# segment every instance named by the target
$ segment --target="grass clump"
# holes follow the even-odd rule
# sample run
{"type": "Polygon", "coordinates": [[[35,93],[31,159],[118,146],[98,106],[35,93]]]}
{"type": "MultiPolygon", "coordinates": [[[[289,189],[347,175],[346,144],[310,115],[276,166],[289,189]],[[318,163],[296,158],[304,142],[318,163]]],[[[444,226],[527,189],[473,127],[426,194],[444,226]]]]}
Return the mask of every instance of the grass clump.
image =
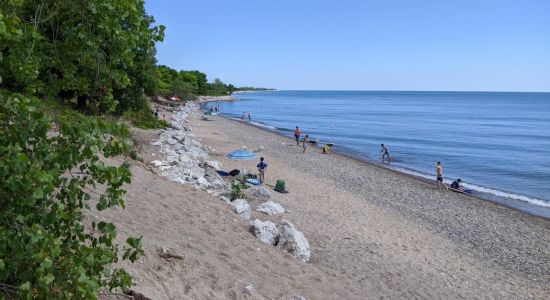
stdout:
{"type": "Polygon", "coordinates": [[[133,126],[143,129],[156,129],[168,127],[169,123],[164,120],[156,118],[150,108],[146,107],[139,110],[130,110],[124,113],[123,118],[130,121],[133,126]]]}

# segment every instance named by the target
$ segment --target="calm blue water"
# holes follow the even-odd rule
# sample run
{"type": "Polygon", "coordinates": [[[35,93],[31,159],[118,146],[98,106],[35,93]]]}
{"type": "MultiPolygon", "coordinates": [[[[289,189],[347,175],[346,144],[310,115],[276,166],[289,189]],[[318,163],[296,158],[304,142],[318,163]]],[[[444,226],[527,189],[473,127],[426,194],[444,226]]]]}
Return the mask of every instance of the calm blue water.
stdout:
{"type": "Polygon", "coordinates": [[[461,177],[467,188],[516,201],[528,202],[536,205],[550,207],[550,93],[439,92],[386,92],[364,91],[277,91],[235,94],[241,101],[216,103],[224,114],[239,118],[243,112],[252,112],[252,121],[271,126],[290,136],[296,124],[302,128],[303,133],[324,142],[333,142],[338,145],[334,148],[371,161],[380,162],[380,143],[386,144],[394,161],[390,167],[433,179],[437,160],[443,162],[445,179],[451,180],[461,177]]]}

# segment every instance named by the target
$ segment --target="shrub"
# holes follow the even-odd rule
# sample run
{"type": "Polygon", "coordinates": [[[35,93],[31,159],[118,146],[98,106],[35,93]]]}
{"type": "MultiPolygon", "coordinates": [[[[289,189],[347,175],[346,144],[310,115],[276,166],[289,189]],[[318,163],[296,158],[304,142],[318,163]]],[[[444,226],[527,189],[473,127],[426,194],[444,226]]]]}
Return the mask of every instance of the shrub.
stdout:
{"type": "Polygon", "coordinates": [[[35,101],[20,95],[12,95],[0,92],[0,282],[5,289],[0,289],[0,297],[52,299],[95,299],[101,289],[129,288],[132,279],[124,269],[112,268],[112,263],[119,261],[119,250],[123,250],[122,259],[133,261],[142,253],[141,238],[128,238],[123,248],[115,244],[116,228],[112,223],[102,221],[84,224],[84,209],[91,209],[89,192],[94,191],[101,185],[101,193],[95,207],[99,211],[114,206],[124,207],[122,184],[131,182],[131,174],[127,165],[107,166],[99,158],[100,153],[109,158],[127,150],[127,143],[116,137],[124,133],[124,128],[101,121],[94,117],[78,117],[70,118],[58,116],[59,134],[50,133],[52,119],[37,109],[35,101]]]}
{"type": "Polygon", "coordinates": [[[161,119],[156,118],[150,108],[146,107],[146,108],[139,110],[132,110],[128,111],[124,114],[124,118],[128,120],[135,126],[139,128],[146,129],[151,129],[164,128],[170,126],[167,122],[161,119]]]}

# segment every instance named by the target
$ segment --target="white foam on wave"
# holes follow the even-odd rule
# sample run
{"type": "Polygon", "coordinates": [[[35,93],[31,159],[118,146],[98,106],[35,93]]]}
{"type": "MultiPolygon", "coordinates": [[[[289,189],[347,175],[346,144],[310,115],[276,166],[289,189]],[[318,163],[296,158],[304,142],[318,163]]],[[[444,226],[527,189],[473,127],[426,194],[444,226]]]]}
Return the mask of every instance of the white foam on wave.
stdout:
{"type": "Polygon", "coordinates": [[[502,191],[473,184],[463,183],[462,186],[477,191],[494,195],[500,197],[518,200],[530,203],[539,206],[546,207],[550,207],[550,202],[535,198],[513,193],[502,191]]]}
{"type": "MultiPolygon", "coordinates": [[[[466,188],[479,192],[493,195],[498,197],[505,198],[527,202],[534,205],[550,208],[550,202],[535,198],[522,195],[485,187],[469,183],[462,183],[461,185],[466,188]]],[[[427,179],[434,180],[434,176],[408,169],[396,167],[391,168],[404,173],[427,179]]],[[[452,181],[445,179],[444,182],[448,184],[452,184],[452,181]]]]}

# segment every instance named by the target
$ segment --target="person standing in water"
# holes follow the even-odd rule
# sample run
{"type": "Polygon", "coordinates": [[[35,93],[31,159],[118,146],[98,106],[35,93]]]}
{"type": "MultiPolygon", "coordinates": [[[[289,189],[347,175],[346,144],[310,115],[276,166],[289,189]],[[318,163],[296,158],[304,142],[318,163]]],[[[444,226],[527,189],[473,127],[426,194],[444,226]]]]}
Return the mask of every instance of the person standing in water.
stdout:
{"type": "Polygon", "coordinates": [[[437,162],[436,169],[437,178],[436,176],[436,183],[439,190],[441,187],[442,186],[446,188],[448,191],[448,187],[444,184],[443,179],[442,166],[441,162],[437,162]]]}
{"type": "Polygon", "coordinates": [[[248,122],[251,123],[251,112],[248,112],[248,122]]]}
{"type": "Polygon", "coordinates": [[[382,150],[381,149],[382,157],[382,162],[384,162],[385,158],[386,156],[389,163],[390,161],[390,157],[388,148],[383,144],[381,144],[382,150]]]}
{"type": "Polygon", "coordinates": [[[301,133],[301,131],[299,127],[300,126],[296,126],[296,128],[294,132],[295,139],[297,144],[298,147],[299,145],[301,133]]]}
{"type": "Polygon", "coordinates": [[[267,163],[264,162],[264,157],[261,157],[260,159],[260,163],[257,164],[257,166],[259,173],[259,178],[262,183],[265,179],[265,170],[267,167],[267,163]]]}
{"type": "Polygon", "coordinates": [[[306,134],[304,138],[302,140],[303,153],[305,153],[307,149],[308,139],[309,139],[309,135],[306,134]]]}

